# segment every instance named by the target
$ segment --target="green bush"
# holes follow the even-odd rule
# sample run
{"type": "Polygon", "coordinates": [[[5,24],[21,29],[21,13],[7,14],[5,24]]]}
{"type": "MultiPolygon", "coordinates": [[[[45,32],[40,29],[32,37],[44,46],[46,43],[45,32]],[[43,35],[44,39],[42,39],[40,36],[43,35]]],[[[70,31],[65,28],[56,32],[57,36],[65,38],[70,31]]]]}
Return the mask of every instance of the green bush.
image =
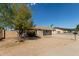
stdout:
{"type": "Polygon", "coordinates": [[[28,31],[27,34],[27,36],[31,37],[35,37],[36,36],[35,31],[28,31]]]}
{"type": "Polygon", "coordinates": [[[4,29],[4,28],[0,26],[0,29],[4,29]]]}

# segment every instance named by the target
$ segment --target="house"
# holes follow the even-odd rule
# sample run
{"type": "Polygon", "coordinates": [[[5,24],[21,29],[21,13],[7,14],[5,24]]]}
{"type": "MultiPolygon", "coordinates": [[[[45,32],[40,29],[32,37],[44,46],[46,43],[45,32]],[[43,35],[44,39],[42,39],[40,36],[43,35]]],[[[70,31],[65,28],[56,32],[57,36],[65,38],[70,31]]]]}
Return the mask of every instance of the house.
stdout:
{"type": "Polygon", "coordinates": [[[37,36],[41,37],[51,35],[49,36],[53,36],[55,34],[65,33],[69,33],[75,31],[75,29],[64,28],[56,27],[53,28],[49,27],[39,26],[35,26],[37,27],[33,27],[28,30],[30,31],[34,31],[36,35],[37,36]]]}
{"type": "Polygon", "coordinates": [[[28,30],[35,31],[36,36],[38,36],[42,37],[48,35],[53,35],[53,28],[40,26],[35,26],[37,27],[33,27],[30,29],[28,30]]]}
{"type": "Polygon", "coordinates": [[[71,33],[75,31],[75,29],[65,28],[58,27],[54,27],[55,31],[55,33],[71,33]]]}

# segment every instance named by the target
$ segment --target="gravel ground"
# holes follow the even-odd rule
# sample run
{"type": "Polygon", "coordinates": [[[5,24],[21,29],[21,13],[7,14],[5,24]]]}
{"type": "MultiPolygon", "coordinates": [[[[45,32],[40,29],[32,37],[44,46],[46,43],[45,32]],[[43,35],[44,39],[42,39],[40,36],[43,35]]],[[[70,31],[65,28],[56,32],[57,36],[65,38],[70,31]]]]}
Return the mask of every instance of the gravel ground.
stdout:
{"type": "Polygon", "coordinates": [[[30,39],[25,41],[25,42],[20,43],[16,42],[17,38],[17,33],[14,31],[9,31],[11,32],[7,31],[6,34],[6,39],[4,39],[4,40],[0,42],[0,55],[3,56],[70,56],[74,55],[72,56],[79,55],[79,39],[78,41],[79,36],[77,36],[77,40],[75,42],[74,38],[74,35],[56,34],[53,36],[45,36],[41,38],[30,40],[30,39]]]}

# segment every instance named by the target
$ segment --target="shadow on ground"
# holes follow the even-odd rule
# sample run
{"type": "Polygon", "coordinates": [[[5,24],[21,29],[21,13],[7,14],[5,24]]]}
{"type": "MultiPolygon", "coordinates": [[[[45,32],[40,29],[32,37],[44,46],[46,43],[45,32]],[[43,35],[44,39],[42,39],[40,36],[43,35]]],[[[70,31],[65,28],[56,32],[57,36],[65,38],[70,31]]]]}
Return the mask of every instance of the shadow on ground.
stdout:
{"type": "Polygon", "coordinates": [[[17,39],[17,37],[7,37],[4,39],[17,39]]]}
{"type": "Polygon", "coordinates": [[[35,37],[26,37],[25,40],[36,40],[42,38],[38,36],[33,36],[35,37]]]}

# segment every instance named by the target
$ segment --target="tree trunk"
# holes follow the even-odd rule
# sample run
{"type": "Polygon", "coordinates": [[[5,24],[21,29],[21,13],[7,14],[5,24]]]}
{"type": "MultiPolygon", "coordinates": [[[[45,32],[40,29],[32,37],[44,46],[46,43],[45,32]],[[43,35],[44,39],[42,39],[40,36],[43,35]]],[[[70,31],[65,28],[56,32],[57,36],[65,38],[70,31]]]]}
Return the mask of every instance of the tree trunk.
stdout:
{"type": "Polygon", "coordinates": [[[3,32],[4,36],[4,40],[5,38],[5,33],[6,35],[5,30],[4,28],[4,34],[3,32]]]}
{"type": "Polygon", "coordinates": [[[18,33],[19,36],[18,39],[19,42],[23,42],[24,41],[22,37],[23,31],[21,28],[18,33]]]}

